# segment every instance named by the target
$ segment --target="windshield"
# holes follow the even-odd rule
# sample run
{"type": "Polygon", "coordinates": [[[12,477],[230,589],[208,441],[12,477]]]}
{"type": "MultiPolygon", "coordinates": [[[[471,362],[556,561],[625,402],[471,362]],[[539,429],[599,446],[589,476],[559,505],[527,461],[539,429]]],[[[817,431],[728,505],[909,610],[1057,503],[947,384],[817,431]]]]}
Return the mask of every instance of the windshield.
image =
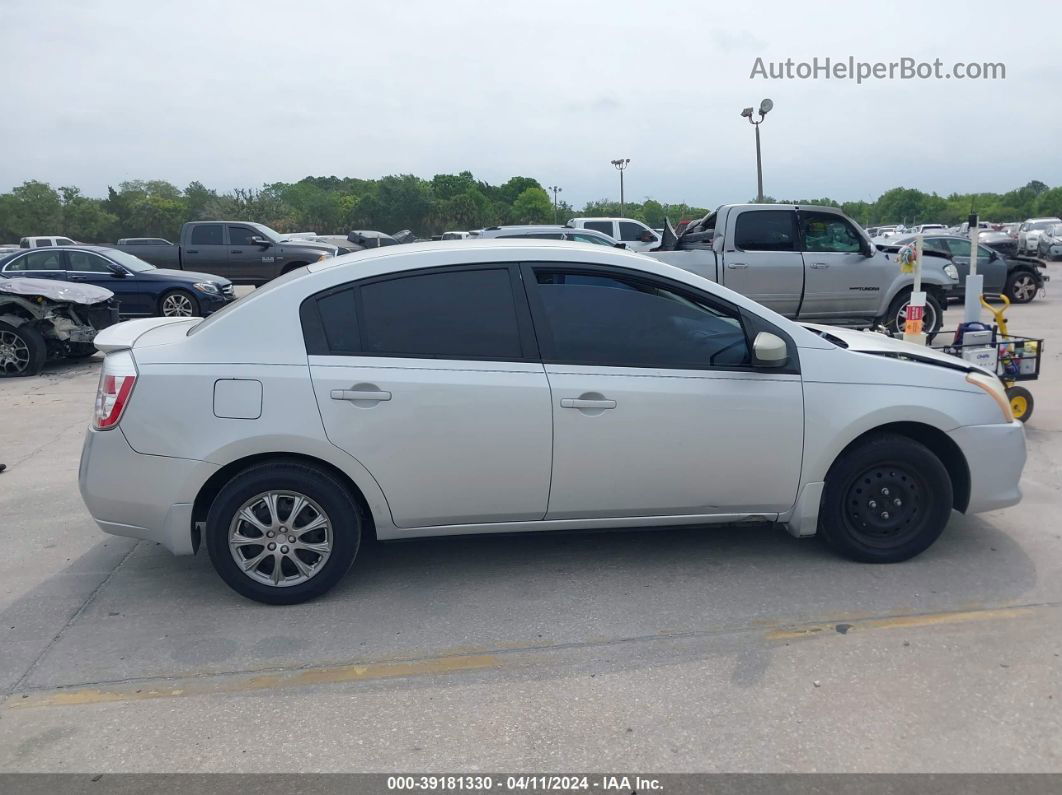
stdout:
{"type": "Polygon", "coordinates": [[[1050,220],[1048,221],[1042,221],[1031,223],[1029,227],[1032,230],[1044,230],[1049,228],[1058,223],[1058,220],[1050,220]]]}
{"type": "Polygon", "coordinates": [[[107,256],[115,262],[134,272],[144,272],[155,268],[155,266],[137,257],[122,251],[113,249],[106,252],[107,256]]]}
{"type": "Polygon", "coordinates": [[[277,232],[270,228],[261,224],[255,223],[248,223],[247,225],[253,228],[257,231],[264,237],[272,242],[277,243],[281,241],[281,236],[277,232]]]}

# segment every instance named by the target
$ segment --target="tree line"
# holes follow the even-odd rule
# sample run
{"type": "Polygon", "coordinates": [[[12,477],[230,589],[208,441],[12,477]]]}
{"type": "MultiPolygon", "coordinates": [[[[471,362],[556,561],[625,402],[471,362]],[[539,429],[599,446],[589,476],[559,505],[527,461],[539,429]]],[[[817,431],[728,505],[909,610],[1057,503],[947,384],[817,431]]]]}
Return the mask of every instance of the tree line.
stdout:
{"type": "MultiPolygon", "coordinates": [[[[352,229],[375,229],[390,233],[407,228],[424,237],[450,230],[466,230],[507,223],[563,223],[576,216],[628,216],[659,228],[667,217],[673,224],[704,216],[709,209],[680,203],[670,204],[651,199],[624,204],[602,198],[577,209],[562,201],[555,206],[545,188],[534,178],[518,176],[494,186],[465,171],[458,174],[438,174],[428,181],[414,175],[393,175],[375,179],[308,177],[293,183],[278,182],[255,188],[219,192],[196,181],[182,189],[164,180],[130,180],[109,188],[105,198],[85,196],[76,186],[57,187],[32,179],[0,196],[0,244],[31,235],[62,235],[84,242],[112,242],[120,237],[164,237],[175,241],[182,223],[192,220],[244,220],[261,222],[281,232],[314,231],[320,234],[345,234],[352,229]]],[[[1062,216],[1062,187],[1049,188],[1044,182],[1034,181],[1009,192],[940,195],[897,186],[872,201],[839,202],[826,197],[793,201],[768,198],[770,202],[834,205],[865,225],[893,223],[960,223],[973,210],[989,221],[1012,221],[1034,216],[1062,216]]]]}

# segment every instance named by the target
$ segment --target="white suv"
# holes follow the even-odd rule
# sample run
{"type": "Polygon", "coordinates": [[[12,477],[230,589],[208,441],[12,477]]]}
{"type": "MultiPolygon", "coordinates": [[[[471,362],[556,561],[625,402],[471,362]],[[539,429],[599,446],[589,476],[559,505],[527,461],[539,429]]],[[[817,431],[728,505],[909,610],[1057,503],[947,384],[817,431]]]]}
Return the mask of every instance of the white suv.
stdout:
{"type": "Polygon", "coordinates": [[[160,543],[179,555],[205,545],[219,575],[240,594],[267,603],[296,603],[325,592],[350,568],[364,536],[387,540],[427,536],[545,530],[777,522],[799,537],[819,533],[834,550],[859,561],[893,562],[921,553],[942,533],[953,509],[974,513],[1017,503],[1026,441],[997,377],[953,357],[870,333],[802,326],[695,274],[611,247],[563,242],[515,240],[422,243],[368,250],[305,266],[278,278],[207,319],[154,318],[125,322],[100,332],[95,344],[105,352],[93,426],[86,434],[79,475],[82,498],[103,531],[160,543]]]}
{"type": "Polygon", "coordinates": [[[659,234],[642,222],[634,219],[624,218],[575,218],[568,222],[569,226],[582,229],[592,229],[607,235],[617,241],[625,243],[628,249],[634,251],[647,251],[659,245],[661,239],[659,234]]]}

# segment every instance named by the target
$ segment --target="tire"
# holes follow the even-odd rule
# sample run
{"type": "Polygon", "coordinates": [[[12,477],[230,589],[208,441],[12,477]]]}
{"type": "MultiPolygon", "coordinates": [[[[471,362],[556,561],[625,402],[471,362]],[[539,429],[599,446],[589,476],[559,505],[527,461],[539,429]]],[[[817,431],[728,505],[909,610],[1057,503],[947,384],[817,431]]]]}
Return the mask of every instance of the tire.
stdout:
{"type": "Polygon", "coordinates": [[[1011,302],[1021,304],[1030,302],[1034,299],[1039,288],[1034,274],[1027,269],[1021,268],[1008,275],[1004,290],[1005,294],[1011,302]]]}
{"type": "Polygon", "coordinates": [[[1032,414],[1034,406],[1034,400],[1031,392],[1026,388],[1019,386],[1012,386],[1006,389],[1006,394],[1009,400],[1014,417],[1024,423],[1028,421],[1032,414]]]}
{"type": "Polygon", "coordinates": [[[15,377],[36,375],[40,373],[47,358],[47,345],[42,335],[36,329],[26,325],[16,326],[0,321],[0,377],[15,377]]]}
{"type": "Polygon", "coordinates": [[[268,604],[297,604],[322,595],[334,586],[351,567],[360,545],[363,521],[356,503],[347,489],[324,469],[296,462],[275,462],[255,465],[236,476],[223,487],[211,505],[206,522],[206,545],[215,570],[232,589],[249,599],[268,604]],[[289,524],[297,496],[306,502],[297,512],[298,525],[289,524]],[[306,531],[306,527],[324,516],[324,527],[306,531]],[[316,548],[295,548],[300,541],[316,548]],[[257,520],[254,524],[239,517],[247,515],[257,520]],[[264,543],[254,544],[260,537],[264,543]],[[237,556],[245,565],[237,564],[237,556]]]}
{"type": "Polygon", "coordinates": [[[165,292],[159,301],[159,315],[165,317],[186,317],[201,316],[201,311],[198,300],[192,293],[181,289],[176,289],[165,292]]]}
{"type": "Polygon", "coordinates": [[[927,447],[912,439],[892,434],[882,434],[867,439],[848,449],[837,459],[827,476],[820,516],[819,529],[823,541],[838,554],[856,561],[871,563],[892,563],[907,560],[923,552],[941,535],[950,517],[953,501],[952,482],[944,465],[927,447]]]}
{"type": "MultiPolygon", "coordinates": [[[[902,332],[904,327],[902,318],[906,315],[906,305],[909,303],[912,291],[906,289],[896,296],[890,305],[886,318],[885,326],[892,333],[902,332]]],[[[937,333],[943,325],[943,309],[937,296],[931,292],[927,292],[924,322],[924,332],[928,335],[937,333]]]]}

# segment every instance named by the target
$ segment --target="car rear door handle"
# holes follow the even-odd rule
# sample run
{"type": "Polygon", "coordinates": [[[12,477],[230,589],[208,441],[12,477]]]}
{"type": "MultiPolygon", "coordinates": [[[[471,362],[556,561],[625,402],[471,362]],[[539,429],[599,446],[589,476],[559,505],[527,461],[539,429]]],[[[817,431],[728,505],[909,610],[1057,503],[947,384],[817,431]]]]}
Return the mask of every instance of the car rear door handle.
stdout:
{"type": "Polygon", "coordinates": [[[330,392],[331,399],[335,400],[358,401],[389,401],[392,397],[392,393],[388,391],[350,390],[345,390],[337,389],[330,392]]]}
{"type": "Polygon", "coordinates": [[[188,249],[185,253],[192,254],[198,254],[199,250],[192,249],[188,249]]]}
{"type": "Polygon", "coordinates": [[[729,269],[747,269],[749,264],[741,262],[731,262],[726,264],[729,269]]]}
{"type": "Polygon", "coordinates": [[[230,250],[230,253],[235,254],[240,254],[244,253],[243,250],[239,249],[234,249],[230,250]]]}
{"type": "Polygon", "coordinates": [[[617,404],[615,400],[603,399],[581,399],[561,399],[560,404],[562,408],[585,409],[612,409],[616,408],[617,404]]]}
{"type": "Polygon", "coordinates": [[[810,264],[810,269],[826,269],[829,267],[828,263],[818,262],[810,264]]]}

